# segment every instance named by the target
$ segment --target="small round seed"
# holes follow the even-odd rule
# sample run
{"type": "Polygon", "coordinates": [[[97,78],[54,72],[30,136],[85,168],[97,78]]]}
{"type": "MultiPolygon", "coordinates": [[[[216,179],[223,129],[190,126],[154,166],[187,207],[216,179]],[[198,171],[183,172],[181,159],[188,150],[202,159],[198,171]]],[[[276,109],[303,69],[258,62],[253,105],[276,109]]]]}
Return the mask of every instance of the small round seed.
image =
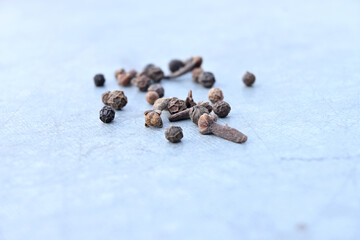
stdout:
{"type": "Polygon", "coordinates": [[[183,132],[181,127],[177,126],[171,126],[167,128],[166,128],[165,132],[165,136],[167,140],[173,143],[175,143],[180,142],[183,137],[183,132]]]}
{"type": "Polygon", "coordinates": [[[161,99],[164,95],[164,88],[159,84],[152,84],[148,89],[148,91],[156,91],[158,94],[161,99]]]}
{"type": "Polygon", "coordinates": [[[211,88],[214,85],[215,81],[216,81],[214,76],[213,73],[209,72],[202,72],[199,76],[198,80],[200,84],[204,85],[203,86],[207,88],[211,88]]]}
{"type": "Polygon", "coordinates": [[[246,72],[243,77],[243,79],[242,79],[245,85],[249,87],[253,85],[256,79],[255,75],[253,73],[247,72],[246,72]]]}
{"type": "Polygon", "coordinates": [[[231,110],[231,108],[229,104],[227,102],[223,101],[219,101],[214,104],[213,109],[214,113],[221,118],[223,118],[227,116],[231,110]]]}
{"type": "Polygon", "coordinates": [[[224,99],[223,93],[221,89],[217,88],[213,88],[209,90],[208,95],[209,100],[210,100],[213,104],[219,101],[224,99]]]}
{"type": "Polygon", "coordinates": [[[180,60],[174,59],[175,60],[171,60],[169,63],[169,69],[171,72],[175,72],[186,65],[185,64],[184,62],[180,60]]]}
{"type": "Polygon", "coordinates": [[[112,122],[115,116],[115,112],[114,109],[108,106],[104,106],[100,111],[100,117],[99,117],[101,121],[105,123],[109,123],[112,122]]]}
{"type": "Polygon", "coordinates": [[[97,74],[94,76],[94,80],[95,86],[103,86],[105,82],[105,78],[103,74],[97,74]]]}
{"type": "Polygon", "coordinates": [[[146,95],[146,100],[149,104],[153,105],[156,100],[159,99],[159,96],[157,92],[155,91],[149,91],[146,95]]]}

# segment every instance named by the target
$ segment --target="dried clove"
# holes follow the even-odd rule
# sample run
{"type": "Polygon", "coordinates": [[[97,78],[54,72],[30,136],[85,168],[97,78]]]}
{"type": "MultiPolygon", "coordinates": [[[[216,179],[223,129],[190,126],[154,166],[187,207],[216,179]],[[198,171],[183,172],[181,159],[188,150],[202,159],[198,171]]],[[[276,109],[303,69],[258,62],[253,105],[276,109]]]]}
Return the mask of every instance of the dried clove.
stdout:
{"type": "Polygon", "coordinates": [[[208,95],[209,100],[214,104],[215,103],[224,99],[223,93],[221,89],[217,88],[213,88],[209,90],[208,95]]]}
{"type": "Polygon", "coordinates": [[[133,82],[135,86],[139,88],[139,90],[144,92],[147,91],[147,90],[151,83],[151,79],[148,77],[144,75],[139,75],[141,76],[138,76],[134,78],[133,77],[133,82]]]}
{"type": "Polygon", "coordinates": [[[153,105],[156,100],[159,99],[159,96],[157,92],[155,91],[149,91],[146,95],[146,100],[149,104],[153,105]]]}
{"type": "Polygon", "coordinates": [[[186,102],[183,100],[177,98],[173,98],[173,99],[169,101],[167,108],[170,113],[170,114],[174,114],[182,111],[186,109],[186,102]]]}
{"type": "Polygon", "coordinates": [[[194,68],[199,67],[201,66],[202,62],[202,58],[200,57],[193,57],[191,58],[185,62],[185,65],[181,68],[169,75],[164,77],[166,79],[170,79],[178,77],[183,75],[193,70],[194,68]]]}
{"type": "Polygon", "coordinates": [[[175,143],[180,142],[183,137],[183,132],[181,127],[177,126],[171,126],[167,128],[166,128],[165,132],[165,136],[167,140],[173,143],[175,143]]]}
{"type": "Polygon", "coordinates": [[[114,117],[115,117],[115,113],[114,109],[108,106],[105,106],[100,110],[99,115],[100,113],[100,117],[99,117],[102,122],[107,123],[111,123],[109,122],[113,121],[114,117]]]}
{"type": "Polygon", "coordinates": [[[177,71],[181,68],[185,66],[185,63],[184,62],[180,60],[174,59],[175,60],[171,60],[169,63],[169,69],[172,73],[177,71]]]}
{"type": "Polygon", "coordinates": [[[223,118],[227,116],[231,110],[231,108],[229,104],[227,102],[223,101],[219,101],[214,104],[213,109],[214,112],[218,117],[223,118]]]}
{"type": "MultiPolygon", "coordinates": [[[[192,107],[184,110],[175,114],[169,116],[168,118],[170,122],[180,121],[183,120],[190,119],[190,111],[194,108],[192,107]]],[[[211,105],[207,102],[203,103],[204,102],[199,102],[198,105],[199,106],[205,107],[208,111],[206,112],[209,113],[213,110],[212,109],[211,105]]]]}
{"type": "Polygon", "coordinates": [[[198,80],[200,84],[207,88],[211,88],[214,84],[215,82],[215,78],[213,74],[214,73],[208,72],[202,72],[199,76],[198,80]]]}
{"type": "Polygon", "coordinates": [[[249,87],[251,87],[254,83],[256,79],[255,75],[253,73],[247,72],[246,72],[243,77],[243,79],[242,79],[245,85],[249,87]]]}
{"type": "Polygon", "coordinates": [[[161,99],[164,95],[164,88],[159,84],[152,84],[148,89],[148,91],[156,91],[158,94],[161,99]]]}
{"type": "Polygon", "coordinates": [[[217,122],[217,117],[213,114],[211,115],[207,114],[203,114],[200,118],[198,122],[198,126],[200,127],[200,133],[203,134],[213,134],[220,137],[236,143],[243,143],[247,141],[247,136],[242,133],[239,131],[226,125],[224,126],[218,123],[217,122]]]}
{"type": "Polygon", "coordinates": [[[192,78],[194,82],[199,83],[199,76],[203,71],[204,70],[200,67],[196,68],[195,67],[192,71],[192,78]]]}
{"type": "Polygon", "coordinates": [[[103,74],[96,74],[93,79],[94,79],[94,82],[95,86],[103,86],[105,82],[105,78],[103,74]]]}
{"type": "Polygon", "coordinates": [[[161,120],[160,114],[161,116],[161,111],[160,111],[149,110],[144,112],[145,118],[145,126],[148,127],[152,126],[155,127],[161,128],[163,125],[162,118],[161,120]]]}
{"type": "Polygon", "coordinates": [[[127,103],[127,98],[124,93],[125,92],[118,90],[114,90],[116,91],[110,92],[111,91],[105,92],[102,96],[102,100],[104,104],[110,106],[116,110],[121,110],[127,103]]]}
{"type": "Polygon", "coordinates": [[[209,114],[209,110],[205,107],[201,105],[197,105],[197,106],[192,107],[189,112],[190,119],[197,125],[200,117],[205,113],[209,114]]]}
{"type": "Polygon", "coordinates": [[[188,94],[188,96],[185,101],[186,103],[186,107],[189,108],[195,106],[196,104],[193,99],[192,94],[192,90],[190,90],[188,94]]]}

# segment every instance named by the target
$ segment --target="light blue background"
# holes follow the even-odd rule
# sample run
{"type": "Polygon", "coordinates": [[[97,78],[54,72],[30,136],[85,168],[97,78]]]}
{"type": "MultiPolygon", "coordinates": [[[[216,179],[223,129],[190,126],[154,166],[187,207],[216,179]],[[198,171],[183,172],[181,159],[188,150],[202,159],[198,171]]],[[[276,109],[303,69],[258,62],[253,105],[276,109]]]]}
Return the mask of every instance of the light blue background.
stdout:
{"type": "MultiPolygon", "coordinates": [[[[360,126],[360,2],[356,0],[328,1],[87,1],[0,1],[0,240],[34,239],[38,240],[77,239],[268,239],[310,239],[345,240],[360,239],[360,126]],[[223,124],[227,123],[248,135],[248,143],[240,145],[212,136],[202,136],[191,120],[177,123],[185,131],[181,144],[169,144],[164,137],[164,130],[168,126],[167,113],[163,114],[164,128],[160,129],[145,129],[143,112],[152,107],[144,101],[145,95],[133,87],[124,89],[129,101],[123,111],[117,112],[113,124],[103,125],[98,118],[103,91],[120,89],[112,75],[117,68],[140,69],[148,63],[155,63],[165,69],[171,58],[185,59],[194,55],[204,56],[203,67],[216,75],[216,86],[223,89],[226,99],[233,108],[228,118],[218,120],[223,124]],[[244,88],[241,78],[246,70],[254,72],[258,80],[253,88],[244,88]],[[105,88],[95,88],[91,77],[98,72],[104,73],[107,79],[105,88]]],[[[189,89],[193,89],[195,101],[207,99],[207,89],[193,83],[189,74],[178,79],[162,82],[167,95],[185,98],[189,89]]]]}

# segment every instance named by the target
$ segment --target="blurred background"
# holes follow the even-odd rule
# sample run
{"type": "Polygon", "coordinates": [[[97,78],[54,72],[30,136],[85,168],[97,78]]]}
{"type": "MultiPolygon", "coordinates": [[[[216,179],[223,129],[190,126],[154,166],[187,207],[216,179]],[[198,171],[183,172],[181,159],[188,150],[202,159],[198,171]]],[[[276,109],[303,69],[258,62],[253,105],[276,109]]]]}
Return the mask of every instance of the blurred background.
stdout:
{"type": "MultiPolygon", "coordinates": [[[[265,239],[334,239],[350,240],[360,239],[360,168],[359,164],[360,108],[360,4],[359,0],[277,1],[199,1],[19,1],[0,0],[0,240],[35,239],[265,239]],[[169,144],[164,137],[164,129],[145,129],[143,112],[151,107],[145,100],[145,95],[133,87],[125,88],[118,86],[114,78],[114,71],[120,68],[141,70],[147,63],[154,63],[168,73],[167,64],[173,58],[185,59],[198,55],[204,57],[203,68],[216,74],[216,87],[220,87],[232,108],[230,116],[218,121],[239,129],[250,137],[244,145],[234,144],[213,136],[204,136],[198,133],[198,128],[190,121],[179,122],[185,133],[181,144],[169,144]],[[117,112],[114,123],[105,126],[98,118],[103,91],[123,89],[130,101],[124,110],[117,112]],[[246,70],[253,72],[258,77],[253,88],[245,88],[241,79],[246,70]],[[95,88],[92,77],[97,73],[103,73],[106,78],[105,88],[95,88]]],[[[163,82],[166,96],[186,97],[189,90],[193,90],[195,101],[206,100],[208,89],[193,83],[189,74],[177,79],[163,82]]],[[[164,113],[164,127],[170,126],[164,113]]]]}

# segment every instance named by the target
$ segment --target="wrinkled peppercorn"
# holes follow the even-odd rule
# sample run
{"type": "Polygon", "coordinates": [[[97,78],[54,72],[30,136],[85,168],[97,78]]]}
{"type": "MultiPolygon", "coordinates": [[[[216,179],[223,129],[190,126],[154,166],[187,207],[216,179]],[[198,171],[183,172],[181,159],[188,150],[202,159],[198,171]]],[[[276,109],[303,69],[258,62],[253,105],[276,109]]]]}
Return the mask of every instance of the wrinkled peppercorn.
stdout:
{"type": "Polygon", "coordinates": [[[144,91],[143,92],[147,91],[147,90],[151,83],[151,79],[148,77],[144,75],[139,75],[141,76],[138,76],[134,78],[133,77],[133,81],[134,85],[138,87],[140,91],[144,91]]]}
{"type": "Polygon", "coordinates": [[[155,82],[160,82],[164,77],[164,73],[161,69],[161,68],[154,66],[149,68],[148,68],[146,72],[145,71],[146,76],[147,76],[153,80],[155,82]]]}
{"type": "Polygon", "coordinates": [[[246,72],[243,77],[243,81],[245,85],[249,87],[253,85],[256,79],[255,75],[253,73],[247,72],[246,72]]]}
{"type": "Polygon", "coordinates": [[[169,63],[169,69],[172,73],[175,72],[186,65],[185,64],[184,62],[180,60],[174,59],[175,60],[171,60],[169,63]]]}
{"type": "Polygon", "coordinates": [[[153,105],[156,100],[159,99],[159,96],[157,92],[155,91],[149,91],[146,95],[146,100],[149,104],[153,105]]]}
{"type": "Polygon", "coordinates": [[[153,64],[147,64],[144,68],[142,73],[145,73],[151,68],[156,66],[153,64]]]}
{"type": "Polygon", "coordinates": [[[105,82],[105,78],[103,74],[96,74],[94,77],[94,82],[96,86],[103,86],[105,82]]]}
{"type": "Polygon", "coordinates": [[[116,91],[110,92],[111,91],[105,92],[102,96],[102,100],[104,104],[110,106],[116,110],[121,110],[127,103],[127,98],[124,93],[125,92],[118,90],[114,90],[116,91]]]}
{"type": "Polygon", "coordinates": [[[160,128],[164,125],[163,124],[162,120],[160,116],[161,115],[161,111],[160,111],[149,110],[144,112],[145,118],[145,126],[147,127],[151,126],[160,128]]]}
{"type": "Polygon", "coordinates": [[[227,102],[223,101],[219,101],[214,104],[213,109],[214,113],[221,118],[223,118],[227,116],[231,110],[231,108],[229,104],[227,102]]]}
{"type": "Polygon", "coordinates": [[[215,82],[215,78],[213,74],[214,73],[208,72],[204,72],[200,73],[198,80],[200,84],[201,84],[205,87],[207,88],[211,88],[214,84],[215,82]]]}
{"type": "Polygon", "coordinates": [[[115,116],[115,112],[114,109],[108,106],[104,106],[100,111],[100,117],[99,117],[101,121],[105,123],[109,123],[113,120],[115,116]]]}
{"type": "Polygon", "coordinates": [[[148,89],[148,91],[156,91],[158,94],[161,99],[164,95],[164,88],[159,84],[152,84],[148,89]]]}
{"type": "Polygon", "coordinates": [[[214,104],[215,103],[224,99],[223,93],[221,89],[217,88],[213,88],[209,90],[208,95],[209,100],[214,104]]]}
{"type": "Polygon", "coordinates": [[[167,140],[173,143],[175,143],[180,142],[183,137],[183,132],[181,127],[177,126],[171,126],[167,128],[166,128],[165,132],[165,136],[167,140]]]}
{"type": "Polygon", "coordinates": [[[202,114],[206,113],[209,114],[209,110],[205,107],[200,105],[197,105],[193,107],[190,110],[189,115],[191,120],[196,124],[198,124],[198,121],[202,114]]]}
{"type": "Polygon", "coordinates": [[[177,98],[173,98],[175,99],[170,100],[168,104],[167,108],[170,113],[170,114],[174,114],[184,110],[188,107],[186,107],[186,102],[183,100],[177,98]]]}
{"type": "Polygon", "coordinates": [[[199,83],[199,76],[203,71],[204,70],[200,67],[196,68],[195,67],[192,71],[192,77],[193,81],[199,83]]]}

